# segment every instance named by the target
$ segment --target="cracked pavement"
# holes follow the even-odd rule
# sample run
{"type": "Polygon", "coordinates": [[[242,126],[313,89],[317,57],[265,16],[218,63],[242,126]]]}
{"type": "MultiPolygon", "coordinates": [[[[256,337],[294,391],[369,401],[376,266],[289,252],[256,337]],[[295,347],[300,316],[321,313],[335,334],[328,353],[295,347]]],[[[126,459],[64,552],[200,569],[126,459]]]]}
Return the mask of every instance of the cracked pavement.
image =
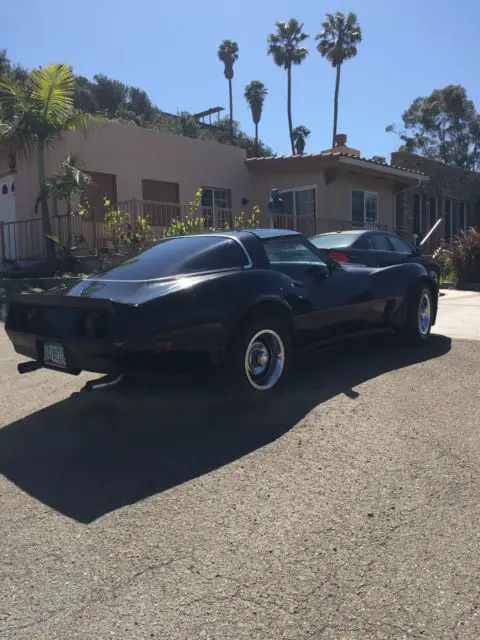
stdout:
{"type": "Polygon", "coordinates": [[[107,638],[181,640],[267,640],[476,639],[480,637],[480,452],[480,342],[457,342],[435,335],[425,350],[403,349],[387,337],[329,351],[299,362],[289,387],[279,398],[246,407],[206,393],[201,387],[180,394],[151,381],[143,389],[135,385],[87,395],[76,393],[89,377],[72,378],[45,371],[21,377],[15,373],[15,357],[0,325],[0,384],[3,392],[0,437],[0,639],[5,640],[102,640],[107,638]]]}

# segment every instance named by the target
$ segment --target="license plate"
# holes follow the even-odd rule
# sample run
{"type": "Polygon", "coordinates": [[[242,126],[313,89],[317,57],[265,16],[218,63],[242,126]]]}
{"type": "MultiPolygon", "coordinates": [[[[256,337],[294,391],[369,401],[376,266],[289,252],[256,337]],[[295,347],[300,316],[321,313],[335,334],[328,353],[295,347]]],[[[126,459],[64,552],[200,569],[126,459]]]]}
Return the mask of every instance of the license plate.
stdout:
{"type": "Polygon", "coordinates": [[[66,361],[64,349],[62,345],[56,343],[44,342],[44,363],[47,364],[63,368],[66,368],[66,361]]]}

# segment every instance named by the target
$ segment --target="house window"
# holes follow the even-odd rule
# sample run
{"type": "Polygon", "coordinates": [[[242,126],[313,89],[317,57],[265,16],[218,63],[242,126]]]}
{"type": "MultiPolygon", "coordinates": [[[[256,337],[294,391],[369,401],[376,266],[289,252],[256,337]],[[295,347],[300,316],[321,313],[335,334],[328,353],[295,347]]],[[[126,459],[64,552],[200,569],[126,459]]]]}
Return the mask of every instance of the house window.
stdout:
{"type": "Polygon", "coordinates": [[[429,202],[430,206],[429,217],[430,224],[430,228],[434,226],[437,220],[437,198],[435,197],[431,197],[429,202]]]}
{"type": "Polygon", "coordinates": [[[359,190],[352,190],[351,195],[351,206],[352,222],[358,224],[376,224],[378,221],[378,194],[374,192],[359,190]]]}
{"type": "Polygon", "coordinates": [[[451,232],[452,214],[452,200],[448,198],[445,198],[444,205],[444,221],[445,239],[450,240],[452,236],[451,232]]]}
{"type": "Polygon", "coordinates": [[[304,216],[310,216],[315,217],[316,213],[316,187],[307,187],[305,188],[301,188],[283,191],[280,192],[280,196],[284,202],[284,208],[285,214],[291,215],[295,217],[304,216]]]}
{"type": "Polygon", "coordinates": [[[415,194],[413,201],[413,233],[420,237],[427,226],[428,223],[427,218],[427,199],[426,195],[415,194]]]}
{"type": "Polygon", "coordinates": [[[231,209],[231,193],[230,189],[217,188],[211,187],[203,187],[202,196],[202,207],[213,207],[223,209],[231,209]]]}

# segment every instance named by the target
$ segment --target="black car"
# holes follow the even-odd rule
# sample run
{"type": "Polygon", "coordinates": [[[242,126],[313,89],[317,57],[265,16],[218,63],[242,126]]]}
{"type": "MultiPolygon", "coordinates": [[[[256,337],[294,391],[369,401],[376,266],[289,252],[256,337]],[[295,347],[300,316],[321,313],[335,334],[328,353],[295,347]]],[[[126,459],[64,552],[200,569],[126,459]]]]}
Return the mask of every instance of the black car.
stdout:
{"type": "Polygon", "coordinates": [[[132,259],[74,285],[38,294],[17,295],[11,302],[6,321],[6,331],[17,352],[34,360],[18,365],[21,373],[44,367],[74,374],[84,371],[111,374],[99,386],[116,383],[124,373],[129,375],[190,370],[198,364],[219,367],[223,378],[234,384],[237,390],[259,392],[271,390],[286,377],[293,354],[374,329],[393,328],[414,343],[426,342],[436,318],[438,297],[436,288],[422,266],[411,261],[388,269],[341,265],[297,232],[268,229],[204,234],[165,239],[132,259]]]}
{"type": "Polygon", "coordinates": [[[354,263],[374,267],[386,267],[407,262],[416,262],[424,266],[430,276],[438,286],[440,274],[440,270],[438,266],[430,257],[423,255],[421,251],[396,234],[382,231],[359,231],[354,230],[321,234],[311,237],[310,241],[317,247],[324,250],[335,260],[342,263],[354,263]]]}

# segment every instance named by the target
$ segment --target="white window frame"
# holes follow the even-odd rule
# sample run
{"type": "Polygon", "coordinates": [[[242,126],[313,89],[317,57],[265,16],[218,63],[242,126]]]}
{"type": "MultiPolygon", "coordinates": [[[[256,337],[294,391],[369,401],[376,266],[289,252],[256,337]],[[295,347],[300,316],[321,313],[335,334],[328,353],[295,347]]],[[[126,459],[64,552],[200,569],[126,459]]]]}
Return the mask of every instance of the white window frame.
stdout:
{"type": "MultiPolygon", "coordinates": [[[[459,227],[465,231],[467,219],[467,201],[445,196],[443,200],[443,214],[442,216],[444,224],[444,237],[448,239],[453,239],[455,231],[453,227],[454,218],[453,211],[456,206],[458,215],[458,211],[459,205],[463,203],[463,219],[459,227]],[[446,218],[446,202],[448,199],[450,202],[450,221],[449,229],[447,229],[446,218]]],[[[438,214],[438,207],[437,212],[438,214]]]]}
{"type": "MultiPolygon", "coordinates": [[[[312,217],[316,218],[318,210],[318,194],[317,185],[311,185],[307,186],[290,188],[286,188],[278,191],[280,196],[285,193],[294,193],[303,191],[314,190],[315,192],[315,211],[312,217]]],[[[292,217],[295,221],[297,217],[296,206],[296,199],[293,195],[293,208],[292,217]]],[[[300,214],[300,216],[305,216],[308,214],[300,214]]],[[[283,215],[291,215],[286,213],[283,215]]]]}
{"type": "Polygon", "coordinates": [[[232,194],[231,189],[224,187],[202,186],[202,192],[208,190],[212,192],[212,208],[214,209],[227,210],[231,210],[232,198],[232,194]],[[226,191],[229,197],[229,206],[225,207],[219,207],[215,202],[215,190],[221,191],[226,191]]]}
{"type": "Polygon", "coordinates": [[[379,225],[379,203],[378,192],[373,191],[360,188],[352,188],[350,191],[350,215],[352,223],[354,222],[353,217],[353,192],[359,191],[364,193],[364,203],[363,220],[363,224],[374,224],[379,225]],[[366,217],[365,194],[374,195],[376,198],[377,207],[376,205],[376,222],[367,222],[366,217]]]}

